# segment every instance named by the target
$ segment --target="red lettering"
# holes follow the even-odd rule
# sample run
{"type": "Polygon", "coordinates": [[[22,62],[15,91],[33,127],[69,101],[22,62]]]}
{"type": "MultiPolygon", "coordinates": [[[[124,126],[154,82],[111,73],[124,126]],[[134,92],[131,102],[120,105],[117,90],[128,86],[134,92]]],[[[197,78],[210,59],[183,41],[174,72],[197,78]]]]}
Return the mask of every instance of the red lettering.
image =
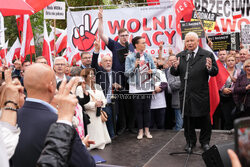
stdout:
{"type": "Polygon", "coordinates": [[[152,37],[153,43],[156,45],[160,45],[160,44],[157,40],[158,35],[163,35],[163,32],[159,31],[158,31],[154,33],[152,37]]]}
{"type": "Polygon", "coordinates": [[[133,38],[133,34],[131,34],[129,38],[129,43],[131,43],[133,38]]]}
{"type": "Polygon", "coordinates": [[[169,22],[169,28],[172,29],[172,15],[170,15],[168,16],[169,22]]]}
{"type": "Polygon", "coordinates": [[[134,19],[130,19],[127,23],[127,28],[129,32],[135,33],[139,30],[141,25],[139,21],[140,20],[134,19]],[[133,30],[131,24],[134,22],[136,25],[136,26],[133,30]]]}
{"type": "Polygon", "coordinates": [[[101,46],[102,50],[105,50],[105,46],[106,46],[105,42],[101,40],[101,46]]]}
{"type": "Polygon", "coordinates": [[[155,54],[155,50],[151,50],[151,54],[155,54]]]}
{"type": "Polygon", "coordinates": [[[119,20],[115,20],[113,25],[112,27],[112,22],[110,21],[108,21],[108,26],[111,34],[115,34],[116,30],[118,30],[122,28],[124,28],[124,26],[125,20],[121,20],[121,27],[120,25],[118,21],[119,20]]]}
{"type": "Polygon", "coordinates": [[[229,25],[230,29],[230,32],[234,32],[235,30],[236,24],[236,20],[235,22],[234,20],[232,25],[231,19],[226,19],[226,23],[225,24],[223,17],[221,20],[222,30],[223,32],[227,32],[229,30],[227,30],[229,25]]]}
{"type": "Polygon", "coordinates": [[[117,35],[114,39],[114,41],[118,41],[119,37],[117,35]]]}
{"type": "Polygon", "coordinates": [[[161,16],[161,21],[160,21],[155,17],[153,17],[153,29],[156,30],[157,30],[157,25],[159,25],[162,29],[166,29],[165,16],[161,16]]]}
{"type": "Polygon", "coordinates": [[[148,36],[147,33],[144,33],[141,35],[144,39],[145,38],[146,43],[149,47],[150,46],[152,45],[148,36]]]}
{"type": "Polygon", "coordinates": [[[241,30],[241,25],[244,21],[246,24],[250,24],[250,22],[247,18],[243,18],[239,20],[238,23],[238,29],[241,30]]]}
{"type": "Polygon", "coordinates": [[[175,35],[176,31],[174,30],[173,29],[169,35],[169,32],[168,31],[164,31],[165,34],[168,38],[168,42],[169,44],[173,44],[173,36],[175,35]]]}
{"type": "Polygon", "coordinates": [[[147,18],[143,18],[143,30],[146,31],[150,31],[152,29],[148,27],[147,26],[147,18]]]}

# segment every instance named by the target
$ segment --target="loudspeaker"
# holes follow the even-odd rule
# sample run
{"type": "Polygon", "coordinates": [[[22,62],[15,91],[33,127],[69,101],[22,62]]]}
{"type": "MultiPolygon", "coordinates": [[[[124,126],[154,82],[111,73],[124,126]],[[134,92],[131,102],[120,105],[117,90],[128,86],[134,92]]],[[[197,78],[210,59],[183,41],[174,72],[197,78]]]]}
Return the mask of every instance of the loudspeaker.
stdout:
{"type": "Polygon", "coordinates": [[[234,142],[232,142],[228,143],[219,145],[214,145],[208,150],[202,154],[202,157],[207,167],[232,167],[230,159],[228,155],[227,150],[230,149],[234,150],[234,142]]]}

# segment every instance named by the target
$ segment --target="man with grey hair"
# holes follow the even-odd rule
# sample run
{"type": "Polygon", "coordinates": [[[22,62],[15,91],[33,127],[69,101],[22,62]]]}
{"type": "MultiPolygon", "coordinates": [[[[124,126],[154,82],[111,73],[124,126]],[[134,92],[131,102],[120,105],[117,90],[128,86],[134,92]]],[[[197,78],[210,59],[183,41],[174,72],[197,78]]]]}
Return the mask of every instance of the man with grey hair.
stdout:
{"type": "Polygon", "coordinates": [[[185,151],[192,151],[192,148],[195,147],[197,139],[195,129],[197,125],[201,130],[200,134],[199,141],[203,150],[206,151],[210,148],[209,144],[211,136],[211,128],[210,112],[209,93],[209,89],[208,82],[209,76],[216,76],[218,72],[218,68],[216,62],[212,53],[199,47],[199,39],[197,34],[193,32],[188,32],[185,37],[185,46],[187,50],[180,52],[177,56],[178,59],[174,61],[173,65],[170,70],[171,75],[180,76],[181,83],[180,92],[180,100],[181,108],[183,107],[185,79],[186,79],[187,83],[186,95],[185,102],[184,115],[184,133],[187,143],[185,147],[185,151]],[[188,78],[185,78],[187,68],[188,68],[188,78]]]}
{"type": "Polygon", "coordinates": [[[56,80],[57,84],[65,78],[68,82],[70,79],[70,77],[65,75],[65,72],[67,60],[63,57],[56,57],[54,60],[54,69],[56,77],[56,80]]]}
{"type": "Polygon", "coordinates": [[[112,94],[112,90],[113,88],[117,90],[121,88],[121,87],[117,82],[116,84],[116,79],[115,74],[112,70],[112,57],[109,55],[104,55],[101,60],[101,66],[98,65],[98,58],[100,47],[100,40],[96,41],[95,42],[95,49],[93,54],[93,58],[91,66],[96,69],[96,83],[100,85],[107,100],[107,102],[106,106],[103,110],[107,113],[108,117],[108,119],[106,123],[111,140],[115,136],[114,129],[114,125],[116,122],[116,117],[117,116],[113,117],[112,103],[111,98],[112,94]]]}

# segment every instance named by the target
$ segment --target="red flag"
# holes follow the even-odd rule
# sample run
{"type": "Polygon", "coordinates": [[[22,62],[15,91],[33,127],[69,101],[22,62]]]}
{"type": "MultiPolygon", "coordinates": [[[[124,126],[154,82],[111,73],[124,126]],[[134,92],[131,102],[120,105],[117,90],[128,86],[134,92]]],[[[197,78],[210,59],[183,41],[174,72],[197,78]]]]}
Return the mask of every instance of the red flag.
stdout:
{"type": "Polygon", "coordinates": [[[7,53],[8,44],[8,40],[3,46],[1,50],[0,51],[0,55],[2,59],[4,59],[7,53]]]}
{"type": "Polygon", "coordinates": [[[64,49],[67,47],[67,29],[65,29],[63,33],[60,35],[55,44],[56,45],[56,49],[57,53],[59,53],[64,49]]]}
{"type": "Polygon", "coordinates": [[[210,47],[208,46],[205,38],[204,38],[200,41],[202,41],[202,45],[204,49],[208,50],[213,53],[215,59],[217,63],[218,69],[219,70],[217,75],[214,77],[210,77],[209,82],[209,86],[210,104],[210,114],[211,122],[213,125],[213,115],[220,101],[219,92],[219,91],[225,83],[228,77],[229,77],[229,73],[228,72],[221,62],[219,60],[210,47]]]}
{"type": "Polygon", "coordinates": [[[58,37],[65,31],[62,29],[51,27],[52,31],[50,33],[49,37],[50,41],[50,45],[52,54],[55,54],[53,53],[54,49],[55,43],[54,35],[56,35],[58,37]]]}
{"type": "Polygon", "coordinates": [[[194,4],[193,4],[192,0],[178,0],[175,5],[176,21],[176,29],[179,34],[181,34],[180,24],[180,20],[183,18],[186,22],[190,21],[192,17],[192,13],[194,8],[194,4]]]}
{"type": "MultiPolygon", "coordinates": [[[[20,20],[23,20],[23,23],[18,23],[21,25],[23,25],[22,32],[21,49],[21,53],[20,53],[22,58],[22,62],[23,60],[24,62],[26,55],[30,54],[34,54],[35,52],[35,48],[33,34],[30,20],[29,15],[22,15],[23,19],[20,20]]],[[[22,30],[17,30],[20,31],[22,30]]]]}
{"type": "Polygon", "coordinates": [[[44,19],[44,36],[43,49],[42,56],[45,57],[45,58],[50,66],[53,67],[52,57],[49,39],[46,25],[46,21],[44,19]]]}

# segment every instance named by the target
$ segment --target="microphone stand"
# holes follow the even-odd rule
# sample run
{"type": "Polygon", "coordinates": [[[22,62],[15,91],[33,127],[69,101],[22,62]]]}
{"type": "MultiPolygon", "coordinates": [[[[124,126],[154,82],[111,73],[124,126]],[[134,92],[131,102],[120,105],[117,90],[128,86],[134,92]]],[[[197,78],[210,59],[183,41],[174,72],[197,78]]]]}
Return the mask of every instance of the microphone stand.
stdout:
{"type": "MultiPolygon", "coordinates": [[[[188,155],[185,162],[184,167],[186,167],[190,156],[192,154],[197,155],[201,155],[201,153],[197,153],[192,151],[190,140],[190,115],[188,112],[187,116],[187,121],[188,137],[188,149],[186,151],[178,152],[173,152],[168,154],[170,155],[187,154],[188,154],[188,155]]],[[[190,56],[188,55],[189,56],[186,61],[187,61],[186,68],[186,72],[184,78],[185,82],[184,83],[184,95],[182,109],[182,117],[184,121],[184,116],[186,97],[187,85],[189,70],[189,64],[190,56]]],[[[189,112],[191,111],[187,111],[189,112]]]]}

